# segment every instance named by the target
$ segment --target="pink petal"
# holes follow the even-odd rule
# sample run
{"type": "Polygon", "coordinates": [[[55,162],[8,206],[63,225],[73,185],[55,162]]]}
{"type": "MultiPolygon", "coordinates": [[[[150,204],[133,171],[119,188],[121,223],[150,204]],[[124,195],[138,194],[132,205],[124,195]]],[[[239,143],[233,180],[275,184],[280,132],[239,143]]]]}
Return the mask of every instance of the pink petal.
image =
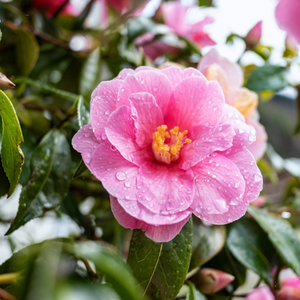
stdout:
{"type": "Polygon", "coordinates": [[[155,98],[151,94],[147,93],[137,93],[131,95],[129,99],[131,103],[131,109],[132,117],[134,120],[135,128],[137,129],[136,136],[136,143],[141,147],[145,147],[152,143],[153,138],[153,134],[157,129],[157,127],[163,125],[163,115],[160,108],[156,103],[155,98]]]}
{"type": "Polygon", "coordinates": [[[92,129],[92,126],[89,124],[81,128],[74,136],[72,140],[72,145],[75,150],[82,154],[82,158],[86,165],[89,167],[92,155],[94,151],[97,147],[99,143],[95,136],[92,129]]]}
{"type": "Polygon", "coordinates": [[[300,45],[300,30],[299,32],[300,24],[300,20],[299,16],[300,12],[300,4],[299,0],[280,0],[276,8],[275,12],[275,16],[278,24],[281,29],[286,30],[300,45]]]}
{"type": "Polygon", "coordinates": [[[133,217],[125,212],[125,211],[119,203],[115,197],[110,197],[111,203],[111,208],[114,215],[117,220],[122,226],[126,228],[135,229],[139,228],[146,232],[146,236],[151,239],[155,242],[159,243],[160,242],[167,242],[173,239],[181,230],[190,217],[190,215],[181,221],[177,223],[164,225],[151,225],[133,217]]]}
{"type": "Polygon", "coordinates": [[[155,71],[151,70],[142,70],[132,75],[128,75],[124,80],[118,95],[118,102],[117,106],[128,105],[129,107],[129,98],[131,94],[136,93],[143,92],[147,92],[153,95],[157,103],[161,109],[163,113],[166,111],[169,103],[172,92],[172,88],[169,79],[165,75],[160,72],[155,71]]]}
{"type": "Polygon", "coordinates": [[[95,135],[99,141],[102,139],[106,139],[105,129],[104,128],[107,122],[110,115],[116,108],[117,97],[119,89],[123,81],[115,79],[111,81],[104,81],[99,84],[92,94],[91,99],[91,124],[93,128],[95,135]]]}
{"type": "Polygon", "coordinates": [[[246,297],[246,300],[275,300],[275,297],[268,286],[265,286],[258,288],[249,293],[246,297]]]}
{"type": "Polygon", "coordinates": [[[124,106],[120,107],[111,114],[105,128],[106,133],[107,137],[112,144],[116,147],[124,158],[133,163],[139,165],[143,163],[149,157],[147,153],[146,149],[142,149],[137,145],[136,140],[134,124],[134,120],[132,119],[130,107],[124,106]]]}
{"type": "Polygon", "coordinates": [[[126,75],[133,74],[136,72],[134,70],[127,68],[123,69],[122,69],[118,75],[114,80],[119,79],[119,80],[123,80],[128,76],[126,75]]]}
{"type": "Polygon", "coordinates": [[[245,182],[237,166],[232,161],[221,155],[215,153],[192,168],[195,177],[194,192],[194,200],[192,206],[194,214],[203,220],[215,224],[226,224],[235,220],[241,217],[245,210],[245,206],[243,202],[243,197],[245,189],[245,182]],[[229,219],[227,216],[231,214],[231,210],[233,210],[239,206],[240,203],[244,208],[241,215],[239,214],[234,215],[229,219]],[[226,220],[224,217],[226,214],[226,220]]]}
{"type": "Polygon", "coordinates": [[[256,162],[249,150],[245,149],[239,152],[231,154],[225,156],[233,162],[238,168],[244,179],[245,183],[245,191],[243,201],[247,201],[247,203],[251,202],[257,199],[263,187],[263,179],[260,171],[256,164],[256,162]]]}
{"type": "Polygon", "coordinates": [[[247,123],[253,126],[256,132],[256,141],[252,144],[247,147],[249,151],[253,154],[254,158],[258,161],[261,157],[262,158],[266,150],[267,146],[267,141],[268,137],[266,132],[264,126],[259,123],[258,121],[250,119],[247,123]]]}
{"type": "Polygon", "coordinates": [[[181,212],[188,209],[192,202],[193,186],[193,176],[191,171],[180,170],[177,166],[167,165],[161,165],[151,162],[147,162],[140,167],[139,174],[137,181],[138,190],[137,191],[138,201],[151,211],[155,213],[168,214],[181,212]]]}
{"type": "Polygon", "coordinates": [[[130,200],[136,200],[136,180],[138,172],[138,167],[125,159],[123,157],[115,147],[111,145],[108,141],[103,141],[96,149],[93,153],[90,169],[97,179],[101,181],[105,189],[113,196],[122,198],[130,200]]]}
{"type": "Polygon", "coordinates": [[[203,56],[198,66],[198,70],[200,70],[205,76],[207,70],[210,65],[215,64],[219,65],[225,72],[227,76],[231,83],[231,87],[234,88],[239,88],[242,86],[244,78],[242,69],[241,68],[238,64],[230,62],[229,60],[219,55],[219,53],[214,49],[210,50],[207,54],[203,56]]]}
{"type": "Polygon", "coordinates": [[[197,125],[214,126],[220,122],[222,115],[223,108],[225,103],[224,96],[221,88],[218,83],[213,81],[209,82],[203,77],[194,76],[185,79],[179,83],[175,89],[170,102],[170,108],[168,114],[165,118],[167,125],[171,128],[178,125],[181,131],[188,130],[197,125]]]}
{"type": "Polygon", "coordinates": [[[235,133],[231,124],[223,124],[213,127],[207,127],[199,125],[192,128],[189,133],[189,137],[192,141],[191,143],[184,146],[181,151],[181,160],[180,167],[185,170],[189,169],[204,159],[211,154],[216,151],[221,151],[226,150],[232,146],[232,141],[235,133]]]}

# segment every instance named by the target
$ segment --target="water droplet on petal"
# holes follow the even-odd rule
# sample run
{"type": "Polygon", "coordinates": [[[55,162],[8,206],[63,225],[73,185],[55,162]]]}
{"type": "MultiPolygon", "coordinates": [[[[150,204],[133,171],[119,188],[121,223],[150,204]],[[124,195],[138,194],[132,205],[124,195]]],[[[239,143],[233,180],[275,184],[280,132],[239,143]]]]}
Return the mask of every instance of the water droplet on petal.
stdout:
{"type": "Polygon", "coordinates": [[[116,174],[116,178],[121,181],[125,180],[126,178],[126,177],[125,173],[121,172],[117,172],[116,174]]]}

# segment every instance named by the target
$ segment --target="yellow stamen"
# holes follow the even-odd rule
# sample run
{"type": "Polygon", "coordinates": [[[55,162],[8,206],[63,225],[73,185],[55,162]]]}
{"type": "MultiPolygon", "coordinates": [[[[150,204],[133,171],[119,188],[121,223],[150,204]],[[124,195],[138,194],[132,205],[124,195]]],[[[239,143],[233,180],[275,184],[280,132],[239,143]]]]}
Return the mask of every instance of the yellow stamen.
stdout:
{"type": "Polygon", "coordinates": [[[179,153],[181,149],[185,143],[191,143],[191,140],[187,138],[183,141],[184,138],[188,132],[187,130],[183,131],[184,132],[179,132],[179,128],[180,127],[176,126],[168,132],[166,131],[168,126],[164,125],[160,125],[162,126],[157,127],[157,131],[153,135],[153,140],[152,147],[155,157],[158,161],[163,162],[169,164],[173,161],[177,160],[179,157],[179,153]],[[166,138],[170,139],[169,143],[166,143],[166,138]]]}

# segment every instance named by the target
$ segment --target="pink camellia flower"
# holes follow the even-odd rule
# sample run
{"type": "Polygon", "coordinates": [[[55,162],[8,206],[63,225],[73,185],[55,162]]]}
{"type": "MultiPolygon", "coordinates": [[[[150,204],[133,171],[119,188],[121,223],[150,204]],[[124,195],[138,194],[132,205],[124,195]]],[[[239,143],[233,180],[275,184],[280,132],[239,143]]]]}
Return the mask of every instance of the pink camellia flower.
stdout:
{"type": "Polygon", "coordinates": [[[300,45],[300,17],[299,19],[300,11],[300,1],[298,0],[280,0],[276,8],[275,12],[275,16],[278,24],[281,29],[286,30],[289,35],[291,35],[300,45]]]}
{"type": "Polygon", "coordinates": [[[275,297],[268,286],[265,286],[255,289],[247,295],[245,299],[248,300],[275,300],[275,297]]]}
{"type": "Polygon", "coordinates": [[[296,276],[292,276],[294,277],[289,277],[282,280],[281,284],[281,288],[279,292],[276,294],[278,299],[279,300],[299,300],[300,298],[300,278],[296,276]]]}
{"type": "Polygon", "coordinates": [[[192,41],[197,44],[199,48],[211,45],[215,45],[215,43],[205,31],[204,27],[214,21],[212,17],[207,17],[203,20],[194,24],[188,23],[187,17],[187,13],[189,9],[194,6],[183,6],[180,1],[172,1],[163,3],[162,7],[163,15],[164,13],[165,24],[172,29],[175,33],[184,37],[192,41]]]}
{"type": "MultiPolygon", "coordinates": [[[[33,0],[33,6],[38,9],[43,11],[49,16],[53,16],[56,11],[64,4],[65,0],[51,0],[53,1],[45,0],[33,0]]],[[[74,5],[72,5],[69,1],[64,7],[62,11],[63,13],[71,15],[75,15],[74,16],[78,14],[78,11],[74,5]]]]}
{"type": "Polygon", "coordinates": [[[262,177],[253,157],[247,148],[255,139],[255,131],[253,127],[246,124],[243,116],[234,108],[226,104],[221,87],[217,82],[209,82],[198,70],[191,68],[169,67],[160,70],[148,67],[140,67],[135,70],[125,69],[113,80],[101,82],[92,94],[91,105],[91,124],[85,126],[77,132],[72,141],[73,147],[81,153],[85,164],[110,194],[112,212],[121,225],[131,229],[140,228],[145,231],[147,236],[156,242],[166,242],[174,238],[188,220],[192,213],[203,220],[215,224],[227,224],[243,216],[249,203],[257,198],[262,187],[262,177]]]}
{"type": "Polygon", "coordinates": [[[242,87],[244,77],[243,72],[239,65],[231,62],[227,59],[219,55],[219,53],[214,49],[204,55],[197,68],[205,75],[208,80],[216,80],[221,86],[225,96],[226,103],[234,107],[245,117],[246,123],[253,126],[256,131],[256,141],[252,144],[248,146],[248,148],[257,161],[263,156],[267,146],[267,135],[263,126],[258,121],[259,118],[257,110],[258,98],[257,94],[242,87]]]}
{"type": "Polygon", "coordinates": [[[250,49],[256,46],[260,41],[262,34],[262,21],[259,21],[248,33],[245,37],[244,40],[248,49],[250,49]]]}

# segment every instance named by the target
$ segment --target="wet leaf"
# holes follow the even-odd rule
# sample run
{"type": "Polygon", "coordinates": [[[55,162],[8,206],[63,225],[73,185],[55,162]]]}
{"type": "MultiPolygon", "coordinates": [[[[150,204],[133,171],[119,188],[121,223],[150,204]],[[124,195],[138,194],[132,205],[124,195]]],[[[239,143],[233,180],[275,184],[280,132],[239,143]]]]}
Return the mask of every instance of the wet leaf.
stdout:
{"type": "Polygon", "coordinates": [[[88,111],[85,106],[84,101],[84,99],[81,95],[78,101],[77,111],[78,117],[78,121],[80,128],[81,128],[86,125],[90,123],[90,115],[88,111]]]}
{"type": "Polygon", "coordinates": [[[197,290],[195,286],[192,282],[188,281],[189,289],[186,299],[187,300],[207,300],[207,298],[198,290],[197,290]]]}
{"type": "Polygon", "coordinates": [[[78,177],[82,174],[87,170],[87,168],[84,162],[82,161],[84,160],[81,160],[76,170],[74,176],[73,174],[73,178],[77,178],[78,177]]]}

